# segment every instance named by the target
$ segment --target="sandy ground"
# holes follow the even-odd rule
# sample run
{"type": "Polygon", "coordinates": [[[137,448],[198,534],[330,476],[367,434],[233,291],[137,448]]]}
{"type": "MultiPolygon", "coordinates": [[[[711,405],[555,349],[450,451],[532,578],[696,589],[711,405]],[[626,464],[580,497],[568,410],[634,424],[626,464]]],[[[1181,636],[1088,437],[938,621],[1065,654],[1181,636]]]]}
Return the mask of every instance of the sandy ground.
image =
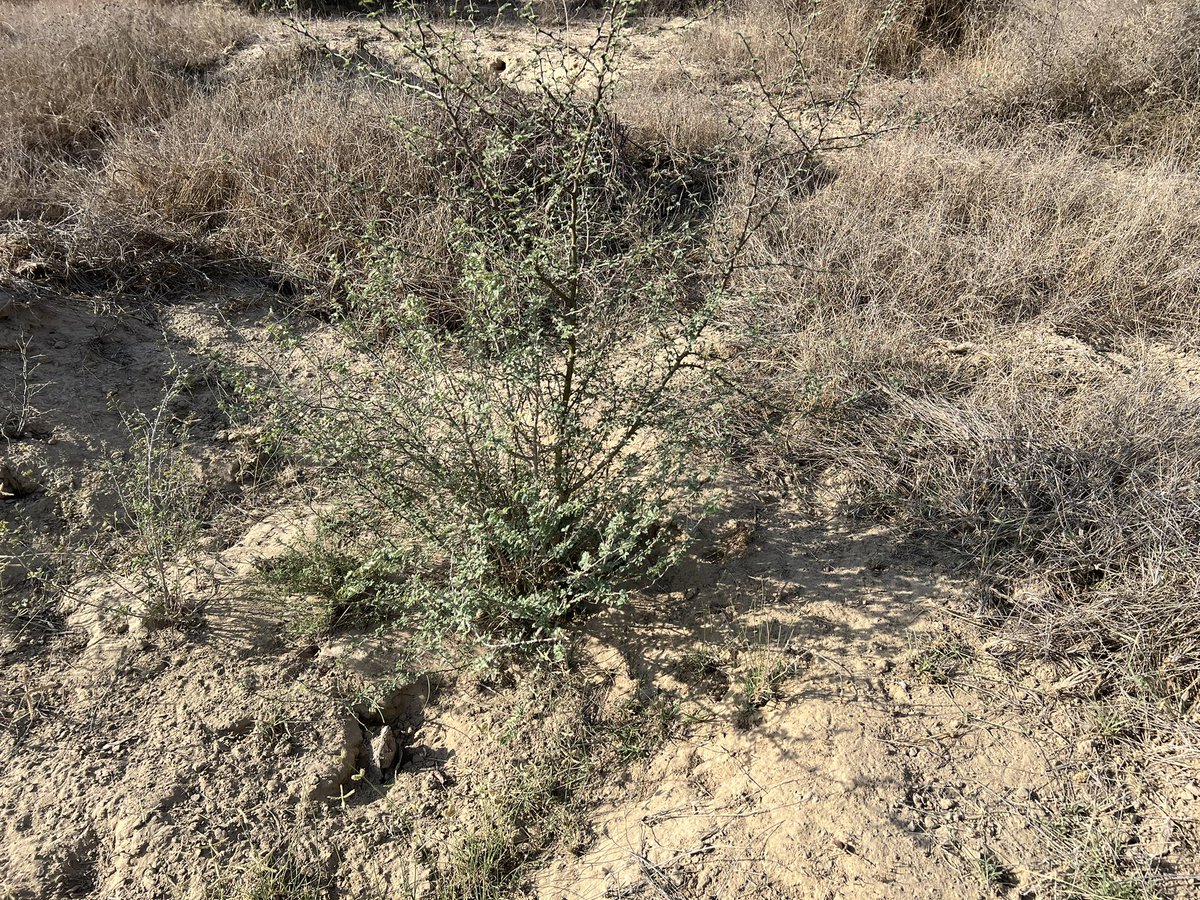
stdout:
{"type": "MultiPolygon", "coordinates": [[[[1000,889],[1022,896],[1053,896],[1059,868],[1091,852],[1089,833],[1132,839],[1167,865],[1189,837],[1200,787],[1177,788],[1180,761],[1164,753],[1139,772],[1092,734],[1088,679],[1050,665],[1016,667],[1004,634],[982,634],[966,621],[971,586],[896,536],[730,483],[720,513],[703,525],[695,554],[656,592],[583,622],[577,667],[613,698],[664,697],[679,710],[674,735],[647,755],[603,773],[576,841],[550,852],[526,891],[541,897],[965,897],[1000,889]],[[1078,835],[1058,824],[1071,814],[1082,817],[1078,835]]],[[[247,446],[218,423],[210,390],[199,386],[186,401],[202,418],[193,431],[197,464],[231,506],[189,574],[204,618],[195,630],[149,629],[136,616],[136,587],[116,576],[93,573],[72,585],[50,615],[53,626],[4,637],[4,730],[0,734],[0,885],[19,898],[198,896],[273,841],[300,848],[332,875],[342,897],[421,895],[429,869],[418,858],[473,827],[469,798],[479,782],[530,761],[503,725],[529,697],[521,683],[482,688],[474,676],[431,670],[425,679],[398,681],[394,664],[403,634],[294,641],[283,636],[282,611],[257,585],[255,564],[293,545],[312,515],[295,486],[279,480],[259,486],[238,461],[247,446]],[[394,782],[370,787],[353,778],[385,723],[401,743],[394,782]]],[[[4,516],[36,520],[47,533],[98,535],[113,503],[98,463],[121,446],[119,418],[104,402],[111,393],[152,408],[172,368],[202,365],[214,350],[260,362],[272,297],[233,292],[224,302],[205,299],[118,314],[75,297],[16,303],[5,334],[25,334],[42,360],[39,437],[8,445],[5,465],[36,464],[39,485],[23,497],[4,499],[4,516]]],[[[283,355],[272,363],[303,379],[303,365],[283,355]]]]}
{"type": "MultiPolygon", "coordinates": [[[[194,373],[179,404],[196,417],[190,436],[199,477],[224,510],[207,531],[200,556],[185,573],[202,618],[194,630],[151,629],[138,617],[138,589],[104,567],[73,582],[45,611],[43,625],[0,636],[0,894],[17,898],[194,898],[246,878],[265,848],[286,846],[328,874],[339,897],[389,897],[428,895],[429,862],[478,824],[480,786],[529,764],[538,744],[516,740],[510,726],[539,694],[529,686],[431,666],[420,678],[398,675],[404,633],[297,640],[285,636],[284,610],[263,593],[255,574],[260,561],[285,551],[307,527],[320,486],[284,472],[261,478],[254,428],[234,428],[221,416],[214,358],[307,378],[304,354],[263,348],[277,298],[257,286],[232,284],[194,299],[117,307],[111,298],[59,295],[17,284],[0,288],[0,372],[15,386],[23,342],[36,364],[38,417],[28,437],[0,445],[6,488],[0,514],[39,539],[9,546],[2,578],[17,590],[34,591],[29,574],[64,553],[103,564],[107,525],[119,506],[103,462],[126,448],[119,409],[153,409],[178,371],[194,373]],[[397,739],[394,774],[380,786],[355,780],[388,727],[397,739]]],[[[900,536],[742,484],[728,483],[718,514],[703,524],[695,552],[666,585],[581,623],[576,670],[610,709],[632,700],[663,702],[675,711],[672,733],[660,744],[603,773],[585,802],[578,833],[547,851],[521,892],[544,898],[663,897],[912,898],[1105,896],[1069,886],[1129,845],[1177,878],[1173,896],[1198,896],[1187,881],[1200,799],[1200,769],[1192,751],[1163,744],[1139,749],[1107,743],[1088,674],[1050,663],[1017,662],[1011,636],[972,625],[972,584],[900,536]]],[[[577,729],[571,708],[561,708],[538,728],[577,729]]],[[[511,59],[516,51],[502,34],[488,51],[511,59]]],[[[660,52],[649,37],[639,54],[660,52]]]]}

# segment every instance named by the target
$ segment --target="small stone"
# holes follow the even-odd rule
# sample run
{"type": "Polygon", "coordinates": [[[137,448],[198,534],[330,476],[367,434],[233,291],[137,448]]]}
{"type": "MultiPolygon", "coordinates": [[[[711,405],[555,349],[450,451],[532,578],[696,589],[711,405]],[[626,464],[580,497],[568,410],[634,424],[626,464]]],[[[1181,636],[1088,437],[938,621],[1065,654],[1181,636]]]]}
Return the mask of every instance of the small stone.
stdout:
{"type": "Polygon", "coordinates": [[[956,803],[952,798],[944,797],[938,800],[938,804],[939,808],[944,811],[949,811],[955,809],[956,803]]]}

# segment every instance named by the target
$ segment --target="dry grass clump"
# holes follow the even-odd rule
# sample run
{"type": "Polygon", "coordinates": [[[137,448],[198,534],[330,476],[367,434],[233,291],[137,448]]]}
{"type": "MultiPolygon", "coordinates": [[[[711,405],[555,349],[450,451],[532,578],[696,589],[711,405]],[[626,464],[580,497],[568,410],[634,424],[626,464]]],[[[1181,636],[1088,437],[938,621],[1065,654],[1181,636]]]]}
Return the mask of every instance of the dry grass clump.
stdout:
{"type": "Polygon", "coordinates": [[[129,132],[111,146],[105,166],[82,190],[97,216],[122,223],[126,229],[176,235],[238,258],[270,261],[310,278],[327,275],[330,260],[343,260],[361,243],[370,224],[397,218],[400,208],[409,208],[403,229],[423,255],[436,258],[442,222],[410,207],[412,198],[436,191],[430,157],[419,154],[411,136],[394,122],[412,122],[419,114],[415,95],[396,89],[371,89],[343,78],[329,77],[233,86],[194,101],[161,127],[129,132]]]}
{"type": "Polygon", "coordinates": [[[971,130],[992,121],[996,137],[1049,127],[1087,143],[1090,148],[1109,155],[1163,155],[1195,159],[1200,118],[1200,14],[1194,4],[1180,0],[1147,0],[1137,3],[1101,0],[1051,4],[1029,1],[1020,4],[977,53],[962,60],[958,70],[928,89],[933,108],[971,95],[958,126],[971,130]]]}
{"type": "Polygon", "coordinates": [[[718,97],[711,96],[681,72],[660,72],[648,79],[635,80],[625,86],[615,104],[616,112],[634,140],[650,149],[671,156],[679,155],[693,157],[714,155],[716,149],[728,145],[735,129],[718,97]]]}
{"type": "Polygon", "coordinates": [[[106,140],[126,126],[158,120],[182,103],[233,42],[247,34],[246,18],[218,8],[188,4],[170,5],[142,0],[117,5],[51,0],[38,3],[0,3],[0,134],[5,135],[2,144],[0,207],[21,207],[21,198],[12,194],[21,183],[36,178],[45,167],[60,159],[78,160],[94,156],[106,140]]]}
{"type": "Polygon", "coordinates": [[[1059,654],[1083,653],[1118,663],[1111,679],[1133,679],[1109,688],[1167,696],[1186,704],[1195,698],[1185,696],[1200,670],[1200,470],[1200,405],[1151,368],[1062,388],[1052,372],[1015,370],[996,386],[985,384],[961,400],[900,394],[890,396],[886,414],[866,423],[849,465],[864,499],[914,530],[930,533],[977,562],[1003,613],[1037,627],[1040,646],[1059,654]]]}
{"type": "MultiPolygon", "coordinates": [[[[433,202],[414,209],[414,197],[430,198],[438,192],[432,157],[412,129],[430,114],[417,111],[417,94],[376,80],[352,76],[335,60],[325,59],[312,44],[298,42],[275,46],[249,60],[239,60],[237,75],[208,85],[183,86],[169,118],[128,120],[97,136],[95,160],[86,166],[58,165],[52,177],[44,171],[37,182],[44,194],[30,214],[43,213],[44,223],[13,222],[8,243],[19,250],[4,268],[19,265],[24,276],[42,280],[99,282],[125,290],[147,290],[229,262],[259,271],[273,265],[308,279],[329,279],[333,266],[353,255],[374,224],[392,222],[413,250],[414,272],[425,258],[432,273],[444,260],[444,209],[433,202]]],[[[103,92],[91,100],[92,117],[100,117],[116,101],[103,92]]],[[[13,167],[0,173],[17,180],[13,167]]]]}
{"type": "Polygon", "coordinates": [[[698,31],[693,38],[690,57],[724,79],[740,79],[755,70],[770,79],[788,77],[817,82],[844,82],[847,71],[872,68],[890,76],[904,77],[938,62],[967,44],[1006,4],[1001,0],[789,0],[781,3],[768,0],[743,0],[698,31]]]}
{"type": "Polygon", "coordinates": [[[1193,326],[1200,308],[1200,234],[1195,227],[1195,210],[1200,200],[1200,180],[1164,165],[1119,170],[1071,149],[1010,151],[977,149],[906,132],[837,160],[837,180],[812,196],[783,202],[753,249],[756,265],[767,274],[758,289],[782,300],[777,316],[806,315],[811,306],[840,311],[876,306],[919,317],[931,327],[964,333],[992,324],[1040,320],[1080,336],[1094,337],[1147,330],[1162,333],[1193,326]]]}
{"type": "MultiPolygon", "coordinates": [[[[775,407],[768,451],[759,446],[753,461],[850,505],[857,513],[896,523],[903,531],[944,546],[981,575],[990,608],[1022,626],[1036,653],[1092,658],[1103,666],[1105,690],[1168,699],[1177,709],[1194,702],[1194,682],[1200,672],[1200,423],[1200,404],[1163,355],[1149,347],[1132,347],[1128,356],[1105,356],[1078,342],[1041,332],[998,333],[982,344],[952,344],[912,324],[865,312],[759,338],[759,393],[775,407]]],[[[751,434],[752,410],[742,414],[743,438],[751,434]]]]}

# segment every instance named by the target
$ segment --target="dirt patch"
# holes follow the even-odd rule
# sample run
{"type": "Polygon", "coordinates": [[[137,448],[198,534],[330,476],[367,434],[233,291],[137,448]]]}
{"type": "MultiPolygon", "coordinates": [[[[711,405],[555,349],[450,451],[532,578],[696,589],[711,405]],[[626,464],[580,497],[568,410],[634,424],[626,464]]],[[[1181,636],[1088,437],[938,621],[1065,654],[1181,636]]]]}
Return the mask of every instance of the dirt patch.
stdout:
{"type": "MultiPolygon", "coordinates": [[[[1178,708],[1140,722],[1110,694],[1092,660],[1068,648],[1028,646],[1028,635],[977,606],[978,584],[915,538],[848,516],[833,475],[802,497],[767,490],[768,479],[726,475],[689,554],[661,584],[637,586],[628,604],[576,620],[557,657],[515,661],[487,647],[427,649],[402,624],[299,635],[290,623],[305,599],[267,590],[261,569],[307,542],[329,493],[319,467],[273,457],[266,427],[229,409],[235,379],[268,372],[301,392],[314,378],[311,348],[334,346],[328,306],[304,306],[293,281],[224,282],[134,296],[99,287],[92,293],[12,235],[0,249],[8,275],[0,294],[0,760],[0,893],[27,900],[67,897],[432,896],[645,897],[1153,897],[1194,893],[1200,777],[1190,733],[1162,728],[1178,708]],[[134,464],[129,416],[158,414],[188,425],[180,456],[199,494],[197,537],[186,553],[159,562],[184,601],[165,624],[125,545],[132,527],[120,476],[134,464]]],[[[692,81],[706,73],[685,59],[687,19],[637,25],[620,109],[641,141],[666,136],[676,149],[713,146],[729,108],[750,108],[750,85],[709,83],[729,105],[714,109],[692,81]]],[[[1034,326],[995,337],[931,339],[905,363],[922,372],[936,363],[962,385],[986,381],[999,356],[1023,358],[1013,372],[1061,379],[1063,393],[1142,359],[1034,326]]],[[[331,60],[302,49],[272,65],[324,65],[334,79],[401,73],[395,49],[364,24],[321,23],[312,28],[336,53],[331,60]]],[[[498,28],[478,37],[493,80],[520,90],[534,78],[529,34],[498,28]]],[[[293,35],[272,26],[223,53],[210,87],[246,80],[293,35]]],[[[1200,378],[1195,356],[1165,342],[1141,349],[1192,394],[1200,378]]],[[[790,414],[812,429],[826,388],[819,383],[790,414]]],[[[844,355],[853,325],[844,325],[815,341],[844,355]]],[[[1037,599],[1044,586],[1032,577],[1011,586],[1013,600],[1037,599]]]]}

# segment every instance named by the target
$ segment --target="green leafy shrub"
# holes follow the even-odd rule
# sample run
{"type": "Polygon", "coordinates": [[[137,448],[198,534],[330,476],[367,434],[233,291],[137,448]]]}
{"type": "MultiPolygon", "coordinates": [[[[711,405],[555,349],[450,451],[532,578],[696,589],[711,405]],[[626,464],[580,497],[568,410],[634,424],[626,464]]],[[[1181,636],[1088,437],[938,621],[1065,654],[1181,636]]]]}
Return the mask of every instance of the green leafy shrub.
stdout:
{"type": "Polygon", "coordinates": [[[593,45],[582,50],[558,42],[539,49],[547,66],[592,73],[589,78],[544,81],[537,91],[519,92],[491,82],[466,46],[422,23],[398,37],[425,67],[425,86],[433,98],[405,129],[420,146],[434,146],[441,201],[452,214],[447,243],[453,280],[433,292],[411,281],[413,266],[401,223],[380,222],[355,270],[339,320],[353,352],[322,362],[318,394],[293,398],[293,434],[304,453],[337,474],[357,506],[383,516],[380,543],[406,546],[414,559],[402,605],[455,632],[546,630],[584,604],[615,602],[631,579],[652,576],[669,564],[678,541],[669,521],[691,486],[688,415],[676,388],[691,371],[708,315],[695,256],[705,252],[693,187],[676,172],[645,166],[610,111],[623,7],[619,5],[593,45]]]}

